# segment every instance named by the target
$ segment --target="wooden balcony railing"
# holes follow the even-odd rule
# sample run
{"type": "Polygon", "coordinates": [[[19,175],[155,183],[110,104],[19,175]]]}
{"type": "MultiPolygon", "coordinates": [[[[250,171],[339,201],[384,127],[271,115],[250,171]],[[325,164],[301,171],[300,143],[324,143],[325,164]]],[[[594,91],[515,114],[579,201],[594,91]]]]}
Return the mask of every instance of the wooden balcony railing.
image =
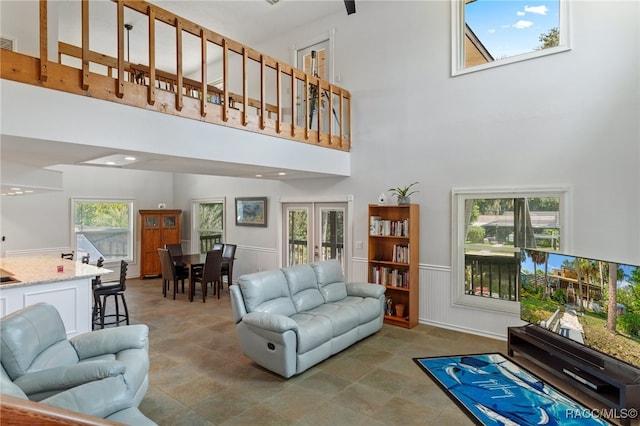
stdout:
{"type": "Polygon", "coordinates": [[[81,5],[82,44],[78,47],[58,40],[58,62],[49,61],[48,43],[47,0],[39,0],[39,58],[6,50],[0,52],[1,78],[114,102],[287,139],[345,151],[349,151],[351,144],[351,97],[348,91],[320,79],[156,6],[139,0],[113,0],[113,12],[116,16],[117,57],[90,50],[89,46],[91,2],[87,0],[77,0],[81,5]],[[132,63],[125,59],[124,9],[146,16],[148,34],[147,63],[132,63]],[[156,23],[170,26],[175,33],[175,72],[158,69],[155,62],[158,55],[156,44],[156,23]],[[199,53],[201,62],[199,79],[187,78],[182,65],[184,54],[183,39],[185,35],[196,37],[200,46],[199,53]],[[207,56],[212,51],[221,57],[221,80],[209,85],[207,56]],[[231,75],[231,63],[239,69],[241,76],[231,75]]]}

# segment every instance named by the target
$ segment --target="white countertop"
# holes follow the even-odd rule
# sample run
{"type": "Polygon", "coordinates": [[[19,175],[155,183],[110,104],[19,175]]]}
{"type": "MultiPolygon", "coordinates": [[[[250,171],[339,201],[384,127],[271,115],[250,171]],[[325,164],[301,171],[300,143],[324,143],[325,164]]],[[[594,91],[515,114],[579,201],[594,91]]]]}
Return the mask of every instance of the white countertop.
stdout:
{"type": "Polygon", "coordinates": [[[54,256],[15,256],[17,257],[0,258],[0,276],[5,276],[9,275],[20,282],[10,282],[0,283],[0,289],[52,282],[65,281],[82,278],[93,277],[113,272],[111,270],[75,261],[64,259],[54,256]],[[62,266],[62,272],[58,272],[58,266],[62,266]]]}

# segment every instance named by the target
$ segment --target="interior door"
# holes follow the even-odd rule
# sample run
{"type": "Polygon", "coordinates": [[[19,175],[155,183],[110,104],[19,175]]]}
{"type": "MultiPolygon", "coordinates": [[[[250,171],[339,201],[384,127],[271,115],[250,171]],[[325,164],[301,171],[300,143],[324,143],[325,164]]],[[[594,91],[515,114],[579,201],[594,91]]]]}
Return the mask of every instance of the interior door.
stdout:
{"type": "Polygon", "coordinates": [[[283,203],[283,216],[286,220],[283,246],[285,252],[283,257],[285,266],[289,266],[323,260],[336,259],[340,261],[346,274],[345,252],[347,245],[346,237],[347,209],[347,203],[312,203],[283,203]]]}

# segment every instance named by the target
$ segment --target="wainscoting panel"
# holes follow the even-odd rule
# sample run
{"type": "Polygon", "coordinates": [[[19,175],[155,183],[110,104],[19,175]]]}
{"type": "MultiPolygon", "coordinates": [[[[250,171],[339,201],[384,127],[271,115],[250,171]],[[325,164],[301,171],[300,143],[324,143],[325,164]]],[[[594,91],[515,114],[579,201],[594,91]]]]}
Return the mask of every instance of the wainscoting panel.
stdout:
{"type": "Polygon", "coordinates": [[[233,279],[236,283],[238,279],[242,275],[260,271],[278,269],[278,250],[270,248],[250,246],[239,245],[236,250],[236,259],[234,263],[233,279]]]}
{"type": "MultiPolygon", "coordinates": [[[[517,326],[522,324],[518,318],[512,315],[477,309],[456,307],[451,304],[451,268],[447,266],[420,264],[419,269],[420,294],[419,301],[419,307],[420,311],[419,318],[420,323],[484,336],[502,340],[506,339],[508,326],[517,326]]],[[[351,281],[368,281],[366,258],[352,258],[351,281]]]]}

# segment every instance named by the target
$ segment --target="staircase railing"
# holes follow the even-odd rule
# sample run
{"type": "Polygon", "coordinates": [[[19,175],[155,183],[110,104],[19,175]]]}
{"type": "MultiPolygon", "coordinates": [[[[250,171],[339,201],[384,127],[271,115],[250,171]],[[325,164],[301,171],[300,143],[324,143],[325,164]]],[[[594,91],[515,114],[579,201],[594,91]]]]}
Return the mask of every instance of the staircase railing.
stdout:
{"type": "Polygon", "coordinates": [[[349,152],[351,144],[351,97],[348,91],[246,46],[154,5],[140,0],[113,0],[116,17],[117,57],[90,50],[89,45],[91,1],[78,0],[81,4],[82,43],[79,47],[58,40],[58,62],[49,61],[48,6],[48,0],[39,0],[39,58],[6,50],[0,50],[1,78],[63,91],[254,132],[349,152]],[[125,8],[146,16],[148,35],[148,64],[132,63],[125,59],[125,8]],[[175,32],[176,72],[158,69],[156,65],[156,23],[168,24],[175,32]],[[183,39],[185,35],[196,37],[199,44],[201,64],[198,77],[185,77],[183,39]],[[210,50],[220,55],[221,80],[211,85],[208,80],[208,70],[212,65],[206,60],[210,50]],[[232,64],[241,70],[241,77],[234,76],[232,83],[230,68],[232,64]]]}

